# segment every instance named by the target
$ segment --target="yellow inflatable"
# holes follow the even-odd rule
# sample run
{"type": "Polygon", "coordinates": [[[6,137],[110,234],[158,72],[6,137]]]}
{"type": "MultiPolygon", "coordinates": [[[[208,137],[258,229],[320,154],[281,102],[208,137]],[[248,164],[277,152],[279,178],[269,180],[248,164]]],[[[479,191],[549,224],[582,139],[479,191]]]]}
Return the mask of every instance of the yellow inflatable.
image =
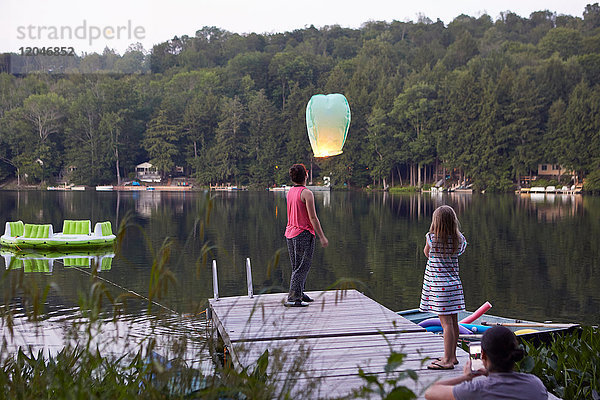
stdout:
{"type": "Polygon", "coordinates": [[[533,333],[539,332],[538,330],[532,329],[522,329],[514,332],[516,336],[521,335],[533,333]]]}

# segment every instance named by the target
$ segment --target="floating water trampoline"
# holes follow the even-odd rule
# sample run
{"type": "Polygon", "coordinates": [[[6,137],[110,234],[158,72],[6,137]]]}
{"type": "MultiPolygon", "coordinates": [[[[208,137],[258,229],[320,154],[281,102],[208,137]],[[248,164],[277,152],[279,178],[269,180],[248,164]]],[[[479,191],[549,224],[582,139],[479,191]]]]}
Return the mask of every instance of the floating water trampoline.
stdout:
{"type": "Polygon", "coordinates": [[[6,222],[4,235],[0,236],[0,245],[20,249],[75,249],[94,248],[110,246],[114,243],[116,237],[112,232],[112,227],[109,221],[96,223],[93,232],[91,230],[91,221],[87,220],[65,220],[63,223],[63,231],[59,233],[54,233],[53,228],[51,224],[25,224],[21,221],[11,222],[6,222]]]}

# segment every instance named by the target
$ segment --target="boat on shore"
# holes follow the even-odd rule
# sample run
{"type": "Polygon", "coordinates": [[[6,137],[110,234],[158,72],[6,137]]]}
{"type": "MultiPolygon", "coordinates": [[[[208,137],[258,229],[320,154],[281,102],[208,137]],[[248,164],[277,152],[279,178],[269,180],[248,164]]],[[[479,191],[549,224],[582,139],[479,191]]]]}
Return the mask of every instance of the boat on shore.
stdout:
{"type": "Polygon", "coordinates": [[[119,186],[113,186],[113,191],[122,191],[126,192],[137,191],[161,191],[178,192],[193,191],[192,186],[160,186],[130,185],[123,185],[119,186]]]}
{"type": "Polygon", "coordinates": [[[583,185],[579,184],[577,185],[572,185],[571,187],[565,186],[560,187],[552,186],[536,186],[529,188],[520,188],[515,191],[516,194],[526,195],[529,194],[545,194],[549,193],[554,194],[581,194],[583,190],[583,185]]]}
{"type": "MultiPolygon", "coordinates": [[[[497,316],[486,314],[482,314],[466,323],[458,325],[462,325],[459,337],[464,340],[471,341],[479,341],[484,331],[493,326],[501,325],[506,327],[513,331],[518,338],[530,341],[544,341],[549,340],[552,334],[570,332],[580,327],[580,324],[566,323],[552,323],[551,321],[539,322],[497,316]]],[[[432,312],[423,312],[418,309],[410,309],[397,312],[401,316],[416,324],[423,326],[429,331],[434,332],[441,332],[441,325],[439,328],[434,324],[429,324],[424,321],[432,321],[439,316],[432,312]]],[[[459,311],[457,320],[462,321],[471,317],[478,312],[463,311],[459,311]]]]}
{"type": "Polygon", "coordinates": [[[289,191],[289,187],[285,185],[277,187],[272,187],[268,188],[269,191],[276,192],[282,192],[289,191]]]}
{"type": "Polygon", "coordinates": [[[448,188],[448,192],[462,193],[471,194],[473,193],[473,184],[469,184],[467,185],[458,185],[452,186],[448,188]]]}
{"type": "Polygon", "coordinates": [[[242,186],[240,187],[233,185],[210,185],[209,188],[212,191],[236,191],[247,190],[247,188],[242,186]]]}
{"type": "Polygon", "coordinates": [[[111,223],[108,221],[96,223],[93,233],[91,230],[91,221],[87,220],[65,220],[63,223],[63,231],[59,233],[54,233],[52,224],[25,224],[21,221],[10,222],[6,222],[4,235],[0,236],[0,245],[20,249],[71,249],[94,248],[112,246],[116,238],[112,231],[111,223]]]}
{"type": "Polygon", "coordinates": [[[71,189],[74,185],[72,184],[68,185],[65,183],[64,183],[57,186],[48,186],[47,189],[49,191],[70,191],[71,189]]]}
{"type": "Polygon", "coordinates": [[[48,186],[47,189],[49,191],[85,191],[86,187],[82,185],[67,184],[65,183],[58,186],[48,186]]]}
{"type": "MultiPolygon", "coordinates": [[[[306,188],[314,192],[327,191],[331,191],[331,187],[330,186],[308,185],[307,184],[306,188]]],[[[283,185],[284,186],[277,187],[273,187],[267,189],[270,191],[281,192],[285,192],[289,191],[292,186],[283,185]]]]}

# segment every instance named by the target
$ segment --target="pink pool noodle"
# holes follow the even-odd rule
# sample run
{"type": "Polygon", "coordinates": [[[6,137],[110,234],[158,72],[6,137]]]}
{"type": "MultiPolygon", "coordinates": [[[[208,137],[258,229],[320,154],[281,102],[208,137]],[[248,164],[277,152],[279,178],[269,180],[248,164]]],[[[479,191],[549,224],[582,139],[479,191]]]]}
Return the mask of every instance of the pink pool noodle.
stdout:
{"type": "Polygon", "coordinates": [[[458,322],[460,323],[464,323],[469,324],[481,316],[493,306],[490,303],[486,301],[483,305],[478,308],[477,310],[467,317],[458,322]]]}

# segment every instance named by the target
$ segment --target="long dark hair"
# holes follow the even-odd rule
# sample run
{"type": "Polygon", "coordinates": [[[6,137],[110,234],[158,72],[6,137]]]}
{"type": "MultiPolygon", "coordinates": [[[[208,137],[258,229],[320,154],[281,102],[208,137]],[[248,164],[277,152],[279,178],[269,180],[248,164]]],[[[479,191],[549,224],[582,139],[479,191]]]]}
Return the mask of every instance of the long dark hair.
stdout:
{"type": "Polygon", "coordinates": [[[452,207],[445,205],[439,207],[433,212],[432,221],[429,232],[434,234],[434,238],[432,242],[432,250],[437,253],[448,256],[452,256],[458,252],[460,239],[459,222],[455,212],[452,207]],[[451,239],[452,249],[448,248],[449,239],[451,239]]]}
{"type": "Polygon", "coordinates": [[[514,333],[506,327],[500,326],[495,326],[485,331],[481,343],[482,349],[486,354],[490,362],[488,369],[493,372],[511,372],[515,363],[523,358],[525,354],[524,350],[520,346],[514,333]]]}

